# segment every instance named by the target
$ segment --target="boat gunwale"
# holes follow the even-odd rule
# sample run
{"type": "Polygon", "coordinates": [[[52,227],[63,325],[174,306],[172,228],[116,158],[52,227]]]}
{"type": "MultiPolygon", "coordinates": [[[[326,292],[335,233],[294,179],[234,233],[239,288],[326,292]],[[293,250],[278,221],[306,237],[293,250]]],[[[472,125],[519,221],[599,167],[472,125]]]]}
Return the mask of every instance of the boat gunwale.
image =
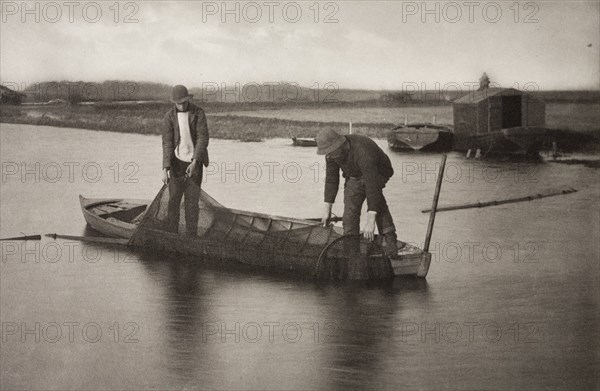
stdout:
{"type": "MultiPolygon", "coordinates": [[[[305,219],[273,215],[264,213],[247,211],[232,208],[222,207],[236,214],[251,217],[260,217],[277,221],[294,222],[292,223],[303,224],[310,226],[319,225],[321,222],[305,219]]],[[[150,200],[139,200],[121,199],[109,198],[105,199],[95,198],[87,198],[81,195],[79,195],[82,208],[86,210],[90,214],[98,217],[102,219],[102,217],[89,211],[89,208],[107,203],[128,201],[129,202],[135,202],[146,203],[146,208],[153,202],[150,200]]]]}

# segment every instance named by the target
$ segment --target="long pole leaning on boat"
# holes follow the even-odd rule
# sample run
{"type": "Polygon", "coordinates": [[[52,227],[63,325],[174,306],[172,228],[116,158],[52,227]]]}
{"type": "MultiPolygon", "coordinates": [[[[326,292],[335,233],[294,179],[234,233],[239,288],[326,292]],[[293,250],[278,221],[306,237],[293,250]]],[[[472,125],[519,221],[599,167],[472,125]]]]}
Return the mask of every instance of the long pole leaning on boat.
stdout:
{"type": "Polygon", "coordinates": [[[128,239],[122,238],[97,237],[89,237],[81,236],[65,235],[53,233],[51,234],[45,234],[45,236],[54,239],[75,240],[85,242],[99,243],[106,244],[128,245],[129,241],[128,239]]]}
{"type": "Polygon", "coordinates": [[[41,235],[27,235],[29,236],[13,237],[5,238],[1,238],[0,241],[6,241],[13,240],[11,241],[21,240],[25,241],[32,240],[41,240],[41,235]]]}
{"type": "MultiPolygon", "coordinates": [[[[449,211],[465,209],[476,208],[480,208],[493,206],[505,204],[522,202],[531,201],[537,199],[569,194],[577,192],[577,189],[571,188],[560,190],[556,190],[543,194],[537,194],[523,197],[490,201],[473,203],[458,205],[453,205],[441,207],[437,209],[438,212],[443,211],[449,211]]],[[[421,211],[423,213],[427,213],[431,211],[431,209],[426,209],[421,211]]]]}
{"type": "Polygon", "coordinates": [[[441,189],[447,156],[448,155],[443,154],[442,158],[436,184],[434,196],[432,202],[431,212],[430,213],[428,226],[423,251],[428,252],[430,244],[434,223],[441,189]]]}

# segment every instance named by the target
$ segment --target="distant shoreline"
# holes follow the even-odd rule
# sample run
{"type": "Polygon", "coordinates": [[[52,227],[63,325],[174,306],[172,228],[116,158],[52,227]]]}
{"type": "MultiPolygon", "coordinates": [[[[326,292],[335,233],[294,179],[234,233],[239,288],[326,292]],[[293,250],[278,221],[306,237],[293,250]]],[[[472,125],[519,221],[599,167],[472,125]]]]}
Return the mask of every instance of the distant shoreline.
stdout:
{"type": "MultiPolygon", "coordinates": [[[[206,105],[251,105],[274,104],[278,105],[317,104],[352,104],[373,101],[382,104],[400,105],[417,103],[422,105],[447,104],[471,92],[475,84],[470,83],[437,85],[437,89],[428,88],[425,83],[405,83],[390,89],[357,89],[340,87],[335,83],[316,84],[309,87],[292,82],[281,81],[276,83],[219,83],[211,83],[200,87],[188,86],[189,92],[206,105]]],[[[27,95],[24,102],[38,102],[42,103],[53,100],[63,100],[71,102],[93,101],[100,102],[141,101],[168,101],[173,86],[157,82],[126,80],[105,80],[101,82],[56,80],[49,80],[25,86],[14,86],[16,91],[27,95]]],[[[534,83],[521,86],[524,92],[547,103],[565,103],[600,102],[600,89],[560,90],[542,90],[534,83]]],[[[516,86],[503,86],[520,89],[516,86]]]]}

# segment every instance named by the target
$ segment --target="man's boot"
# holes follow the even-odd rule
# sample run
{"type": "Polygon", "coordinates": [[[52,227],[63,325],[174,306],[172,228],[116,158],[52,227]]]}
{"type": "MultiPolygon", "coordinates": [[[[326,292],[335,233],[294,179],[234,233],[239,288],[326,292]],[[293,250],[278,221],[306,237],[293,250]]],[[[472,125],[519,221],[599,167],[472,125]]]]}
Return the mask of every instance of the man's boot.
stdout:
{"type": "Polygon", "coordinates": [[[385,253],[388,257],[393,258],[397,257],[398,253],[398,249],[397,236],[395,231],[390,231],[392,232],[389,232],[384,235],[385,245],[385,253]]]}

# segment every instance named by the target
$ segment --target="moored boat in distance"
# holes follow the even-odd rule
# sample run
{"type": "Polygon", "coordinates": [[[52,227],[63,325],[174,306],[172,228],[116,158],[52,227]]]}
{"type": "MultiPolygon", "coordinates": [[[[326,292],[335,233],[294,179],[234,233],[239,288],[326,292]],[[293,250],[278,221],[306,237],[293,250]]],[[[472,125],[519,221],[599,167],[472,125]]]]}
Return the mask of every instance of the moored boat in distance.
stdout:
{"type": "Polygon", "coordinates": [[[302,138],[292,137],[292,141],[294,146],[309,147],[316,147],[317,145],[316,138],[302,138]]]}
{"type": "Polygon", "coordinates": [[[404,152],[418,151],[427,152],[444,152],[452,150],[453,132],[451,126],[437,125],[426,123],[419,124],[401,125],[388,131],[386,137],[388,142],[389,148],[395,151],[404,152]]]}
{"type": "MultiPolygon", "coordinates": [[[[221,258],[261,267],[290,271],[303,276],[313,276],[318,262],[331,243],[343,236],[342,228],[333,226],[323,227],[320,223],[312,220],[283,217],[231,209],[222,206],[203,191],[197,237],[161,230],[156,224],[164,216],[165,191],[161,191],[154,201],[118,199],[90,199],[80,196],[81,209],[87,223],[94,229],[107,236],[129,239],[130,245],[192,255],[200,258],[205,257],[221,258]]],[[[398,257],[391,260],[394,275],[426,277],[430,265],[431,254],[413,245],[399,242],[398,257]]],[[[369,263],[381,263],[381,255],[370,255],[369,263]]]]}

